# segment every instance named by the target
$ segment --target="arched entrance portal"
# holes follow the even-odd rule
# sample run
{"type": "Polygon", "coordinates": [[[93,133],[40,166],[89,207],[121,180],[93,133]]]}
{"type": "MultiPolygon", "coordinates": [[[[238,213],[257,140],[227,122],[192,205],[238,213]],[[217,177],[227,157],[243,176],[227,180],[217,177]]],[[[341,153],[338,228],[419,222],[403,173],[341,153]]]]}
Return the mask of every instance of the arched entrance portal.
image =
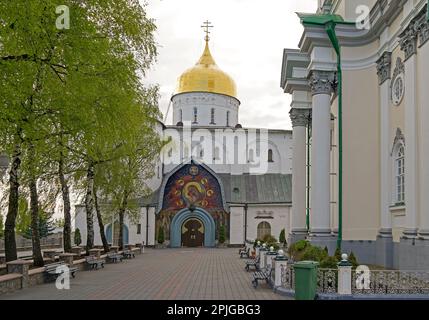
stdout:
{"type": "Polygon", "coordinates": [[[173,218],[170,227],[170,247],[176,248],[183,246],[195,246],[215,247],[215,222],[212,216],[204,210],[200,208],[196,208],[192,211],[187,208],[178,212],[173,218]]]}
{"type": "Polygon", "coordinates": [[[182,247],[200,247],[204,246],[204,224],[198,219],[194,218],[190,218],[184,222],[182,226],[181,243],[182,247]]]}

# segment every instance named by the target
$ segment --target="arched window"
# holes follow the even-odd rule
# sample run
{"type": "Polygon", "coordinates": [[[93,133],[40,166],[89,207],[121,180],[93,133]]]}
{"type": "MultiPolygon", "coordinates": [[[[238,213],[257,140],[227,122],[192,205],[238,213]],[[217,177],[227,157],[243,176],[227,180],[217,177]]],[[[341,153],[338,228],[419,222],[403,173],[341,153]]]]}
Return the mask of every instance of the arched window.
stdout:
{"type": "Polygon", "coordinates": [[[226,117],[226,126],[229,126],[230,118],[229,120],[230,116],[230,112],[228,111],[227,110],[226,117]]]}
{"type": "Polygon", "coordinates": [[[270,149],[268,151],[268,162],[274,162],[273,155],[273,151],[274,150],[270,149]]]}
{"type": "Polygon", "coordinates": [[[395,202],[398,203],[404,203],[405,199],[405,158],[404,147],[401,143],[396,149],[395,158],[395,202]]]}
{"type": "Polygon", "coordinates": [[[252,149],[249,150],[249,154],[248,161],[251,163],[255,162],[254,161],[254,150],[252,149]]]}
{"type": "Polygon", "coordinates": [[[214,160],[220,160],[220,151],[219,147],[215,147],[214,154],[214,160]]]}
{"type": "Polygon", "coordinates": [[[215,124],[215,109],[213,108],[211,108],[211,120],[210,124],[215,124]]]}
{"type": "Polygon", "coordinates": [[[195,107],[194,106],[193,113],[193,122],[196,123],[198,122],[198,109],[195,107]]]}
{"type": "Polygon", "coordinates": [[[262,239],[267,235],[271,235],[271,227],[269,223],[267,222],[262,222],[258,224],[257,229],[257,237],[258,239],[262,239]]]}

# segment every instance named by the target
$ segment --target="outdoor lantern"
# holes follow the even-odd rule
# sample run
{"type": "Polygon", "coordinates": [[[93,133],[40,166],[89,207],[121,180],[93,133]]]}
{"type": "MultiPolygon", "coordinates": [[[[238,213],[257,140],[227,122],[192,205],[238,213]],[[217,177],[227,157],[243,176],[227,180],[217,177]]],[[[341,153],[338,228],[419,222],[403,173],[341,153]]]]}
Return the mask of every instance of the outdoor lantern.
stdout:
{"type": "Polygon", "coordinates": [[[278,255],[280,256],[284,256],[284,252],[281,248],[279,251],[278,249],[278,255]]]}
{"type": "Polygon", "coordinates": [[[347,262],[348,260],[348,255],[345,253],[344,252],[341,256],[343,262],[347,262]]]}
{"type": "Polygon", "coordinates": [[[264,249],[265,247],[266,249],[267,244],[265,243],[262,245],[264,249]]]}
{"type": "Polygon", "coordinates": [[[274,247],[272,245],[270,248],[270,252],[273,252],[274,251],[274,247]]]}
{"type": "Polygon", "coordinates": [[[257,241],[257,245],[260,246],[261,244],[261,242],[259,241],[257,241]]]}

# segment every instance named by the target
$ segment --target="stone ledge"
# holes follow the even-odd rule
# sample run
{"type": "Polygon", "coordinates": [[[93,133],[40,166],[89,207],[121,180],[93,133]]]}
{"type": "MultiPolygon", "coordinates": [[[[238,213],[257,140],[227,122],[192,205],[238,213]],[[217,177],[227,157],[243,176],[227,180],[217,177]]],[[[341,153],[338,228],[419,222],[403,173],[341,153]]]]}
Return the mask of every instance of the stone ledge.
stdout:
{"type": "Polygon", "coordinates": [[[30,269],[28,273],[29,275],[33,275],[37,274],[42,273],[46,270],[45,269],[44,267],[39,267],[41,268],[30,269]]]}
{"type": "Polygon", "coordinates": [[[0,283],[9,281],[19,279],[23,277],[21,274],[13,273],[9,274],[1,276],[0,277],[0,283]]]}

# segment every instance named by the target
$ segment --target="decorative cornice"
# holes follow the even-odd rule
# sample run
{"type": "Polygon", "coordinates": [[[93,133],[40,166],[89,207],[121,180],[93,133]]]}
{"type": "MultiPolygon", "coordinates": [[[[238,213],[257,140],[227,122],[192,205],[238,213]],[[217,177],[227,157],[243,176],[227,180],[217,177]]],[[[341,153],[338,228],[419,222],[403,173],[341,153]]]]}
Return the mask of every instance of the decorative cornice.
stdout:
{"type": "Polygon", "coordinates": [[[392,156],[398,143],[400,143],[405,146],[405,139],[404,135],[399,127],[398,129],[397,127],[396,133],[393,144],[391,152],[391,154],[392,156]]]}
{"type": "Polygon", "coordinates": [[[427,18],[427,12],[428,8],[427,7],[421,12],[420,13],[418,17],[417,16],[416,29],[418,34],[419,42],[419,47],[423,46],[425,43],[429,41],[429,22],[427,18]]]}
{"type": "Polygon", "coordinates": [[[404,51],[405,55],[405,61],[406,61],[415,54],[417,53],[417,43],[418,35],[417,31],[415,27],[415,22],[411,22],[404,32],[400,34],[400,42],[399,40],[401,50],[404,51]]]}
{"type": "Polygon", "coordinates": [[[323,94],[327,94],[329,95],[336,91],[335,90],[337,85],[336,72],[330,71],[325,71],[311,70],[309,78],[309,84],[311,91],[312,95],[323,94]]]}
{"type": "Polygon", "coordinates": [[[292,127],[296,127],[301,126],[306,127],[310,122],[310,109],[304,109],[292,108],[289,113],[292,124],[292,127]]]}
{"type": "Polygon", "coordinates": [[[377,72],[379,79],[379,85],[382,85],[386,80],[390,79],[391,71],[391,59],[392,53],[387,51],[385,51],[382,55],[377,61],[377,72]]]}

